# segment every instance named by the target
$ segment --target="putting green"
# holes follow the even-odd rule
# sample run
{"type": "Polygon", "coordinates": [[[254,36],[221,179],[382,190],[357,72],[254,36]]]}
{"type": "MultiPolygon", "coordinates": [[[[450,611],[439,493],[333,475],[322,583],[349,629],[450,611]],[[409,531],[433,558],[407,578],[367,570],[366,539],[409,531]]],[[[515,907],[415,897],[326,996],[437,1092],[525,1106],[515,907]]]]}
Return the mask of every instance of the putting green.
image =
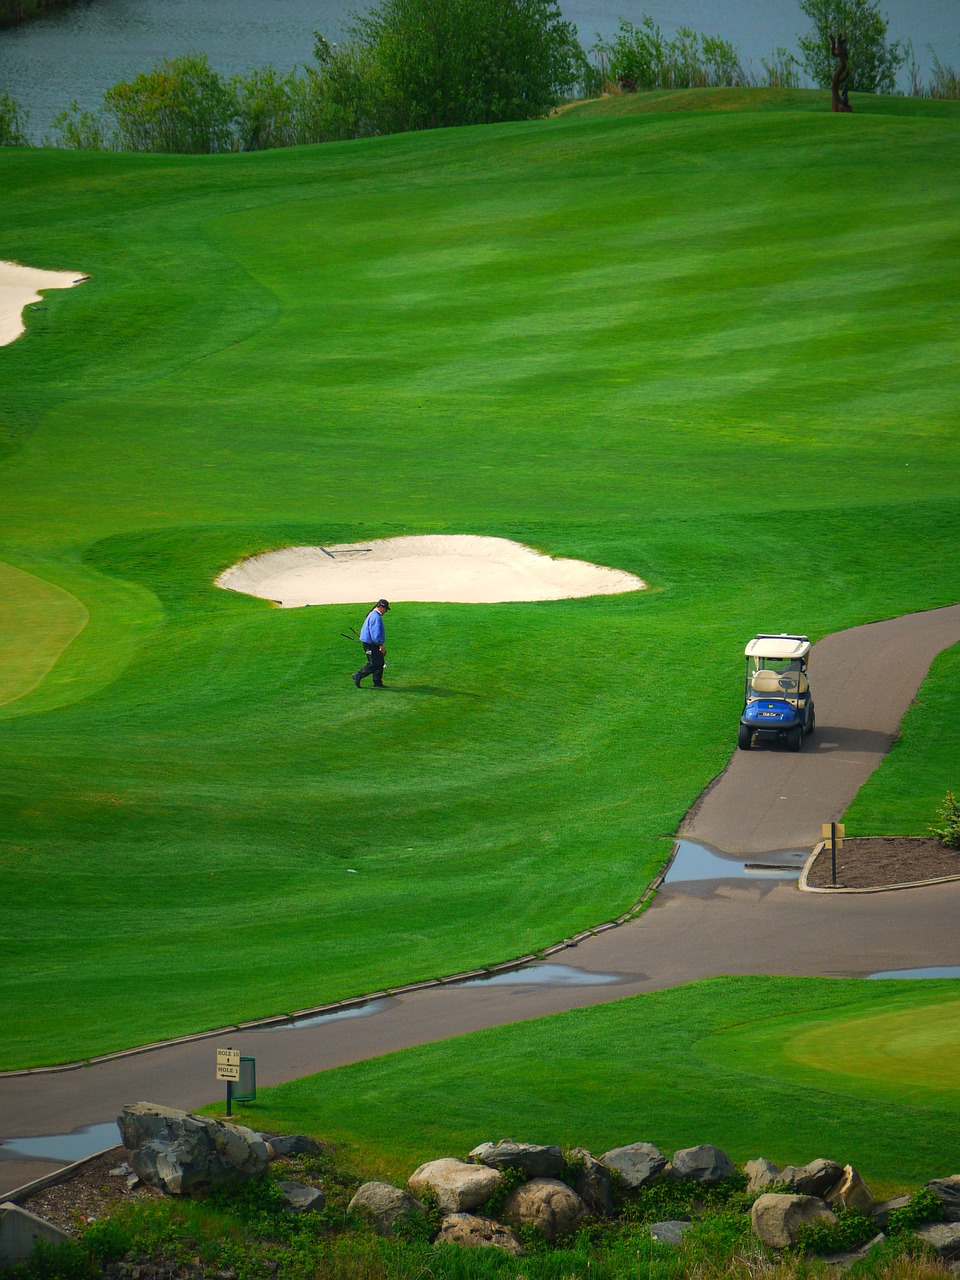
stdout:
{"type": "Polygon", "coordinates": [[[0,561],[0,598],[5,602],[0,618],[0,705],[13,701],[27,694],[43,680],[66,648],[86,625],[89,615],[84,605],[72,594],[32,574],[0,561]]]}
{"type": "Polygon", "coordinates": [[[947,1094],[960,1099],[960,998],[905,1008],[902,996],[885,1008],[865,1015],[850,1007],[801,1018],[789,1015],[736,1027],[698,1042],[695,1052],[705,1061],[784,1080],[799,1080],[811,1084],[884,1098],[915,1097],[930,1093],[947,1094]]]}

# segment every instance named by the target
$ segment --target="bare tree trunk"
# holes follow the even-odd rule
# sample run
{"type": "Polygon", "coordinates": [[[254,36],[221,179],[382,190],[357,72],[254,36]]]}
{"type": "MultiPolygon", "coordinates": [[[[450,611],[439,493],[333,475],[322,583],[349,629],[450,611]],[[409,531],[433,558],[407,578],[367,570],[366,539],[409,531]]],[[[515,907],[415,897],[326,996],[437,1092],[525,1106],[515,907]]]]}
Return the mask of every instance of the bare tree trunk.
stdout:
{"type": "Polygon", "coordinates": [[[849,72],[847,63],[848,51],[845,34],[841,32],[835,37],[831,34],[829,38],[831,54],[839,60],[831,80],[832,98],[832,112],[853,112],[848,99],[847,81],[849,77],[849,72]]]}

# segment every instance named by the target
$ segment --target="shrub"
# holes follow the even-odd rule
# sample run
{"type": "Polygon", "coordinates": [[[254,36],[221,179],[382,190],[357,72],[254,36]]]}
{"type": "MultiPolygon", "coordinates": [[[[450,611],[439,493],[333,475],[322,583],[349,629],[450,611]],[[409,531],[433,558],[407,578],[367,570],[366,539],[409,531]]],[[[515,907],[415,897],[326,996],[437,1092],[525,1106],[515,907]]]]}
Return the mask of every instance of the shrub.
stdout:
{"type": "Polygon", "coordinates": [[[941,822],[941,826],[930,826],[929,831],[945,846],[955,849],[960,849],[960,801],[952,791],[947,791],[942,806],[936,811],[941,822]]]}
{"type": "Polygon", "coordinates": [[[0,146],[28,146],[28,139],[26,133],[27,113],[16,100],[4,90],[0,88],[0,146]]]}
{"type": "Polygon", "coordinates": [[[105,108],[115,118],[117,142],[121,150],[141,152],[166,152],[192,154],[235,150],[234,121],[238,110],[235,89],[210,67],[207,55],[192,53],[163,62],[129,82],[119,82],[104,94],[105,108]]]}
{"type": "Polygon", "coordinates": [[[595,46],[594,51],[613,80],[637,89],[731,86],[744,83],[746,78],[735,46],[717,36],[701,35],[690,28],[681,26],[672,40],[667,39],[656,22],[645,14],[638,25],[621,19],[618,32],[611,43],[595,46]]]}
{"type": "Polygon", "coordinates": [[[68,107],[55,115],[52,123],[55,131],[54,139],[50,144],[61,148],[83,150],[102,150],[110,147],[103,118],[98,114],[80,109],[77,101],[73,100],[68,107]]]}
{"type": "Polygon", "coordinates": [[[800,1253],[826,1254],[853,1250],[873,1239],[879,1233],[876,1224],[870,1217],[855,1209],[840,1208],[836,1211],[837,1221],[835,1225],[823,1220],[804,1223],[798,1229],[795,1250],[800,1253]]]}
{"type": "Polygon", "coordinates": [[[942,1220],[945,1215],[943,1204],[937,1195],[929,1188],[925,1187],[920,1189],[912,1195],[907,1205],[892,1212],[889,1217],[887,1225],[887,1235],[896,1236],[911,1231],[925,1223],[942,1220]]]}

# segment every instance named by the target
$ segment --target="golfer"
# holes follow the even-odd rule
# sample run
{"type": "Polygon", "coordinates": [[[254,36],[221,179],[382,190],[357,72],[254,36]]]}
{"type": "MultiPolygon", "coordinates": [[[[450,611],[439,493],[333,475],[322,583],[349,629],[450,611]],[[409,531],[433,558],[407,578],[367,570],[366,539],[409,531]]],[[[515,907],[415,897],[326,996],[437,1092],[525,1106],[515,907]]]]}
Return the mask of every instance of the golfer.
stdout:
{"type": "Polygon", "coordinates": [[[367,658],[366,664],[352,676],[355,686],[360,689],[362,679],[368,675],[372,675],[374,688],[384,688],[382,677],[385,657],[385,631],[383,616],[390,608],[388,601],[381,598],[368,614],[361,629],[360,640],[367,658]]]}

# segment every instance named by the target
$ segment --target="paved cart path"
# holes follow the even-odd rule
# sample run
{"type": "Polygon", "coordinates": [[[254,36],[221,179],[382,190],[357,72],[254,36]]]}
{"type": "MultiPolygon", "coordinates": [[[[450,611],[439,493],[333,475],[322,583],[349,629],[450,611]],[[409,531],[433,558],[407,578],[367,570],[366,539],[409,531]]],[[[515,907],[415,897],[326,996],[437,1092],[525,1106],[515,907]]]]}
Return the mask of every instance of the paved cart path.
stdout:
{"type": "MultiPolygon", "coordinates": [[[[960,882],[896,892],[860,895],[806,895],[784,881],[722,879],[667,884],[641,919],[589,938],[555,958],[588,974],[608,974],[615,980],[602,985],[493,984],[434,988],[384,1000],[366,1015],[324,1019],[312,1026],[233,1033],[71,1071],[0,1079],[0,1134],[17,1137],[68,1132],[80,1126],[112,1121],[125,1103],[142,1099],[189,1109],[223,1096],[213,1077],[214,1049],[228,1045],[256,1057],[258,1084],[267,1085],[386,1052],[482,1028],[604,1002],[717,974],[864,975],[875,971],[960,964],[960,882]]],[[[817,735],[797,754],[762,748],[737,754],[684,824],[683,835],[733,852],[758,852],[813,844],[821,821],[838,817],[887,748],[934,655],[960,640],[960,605],[839,633],[815,645],[810,666],[819,722],[817,735]]],[[[0,1146],[0,1194],[57,1167],[57,1162],[4,1158],[0,1146]]]]}

